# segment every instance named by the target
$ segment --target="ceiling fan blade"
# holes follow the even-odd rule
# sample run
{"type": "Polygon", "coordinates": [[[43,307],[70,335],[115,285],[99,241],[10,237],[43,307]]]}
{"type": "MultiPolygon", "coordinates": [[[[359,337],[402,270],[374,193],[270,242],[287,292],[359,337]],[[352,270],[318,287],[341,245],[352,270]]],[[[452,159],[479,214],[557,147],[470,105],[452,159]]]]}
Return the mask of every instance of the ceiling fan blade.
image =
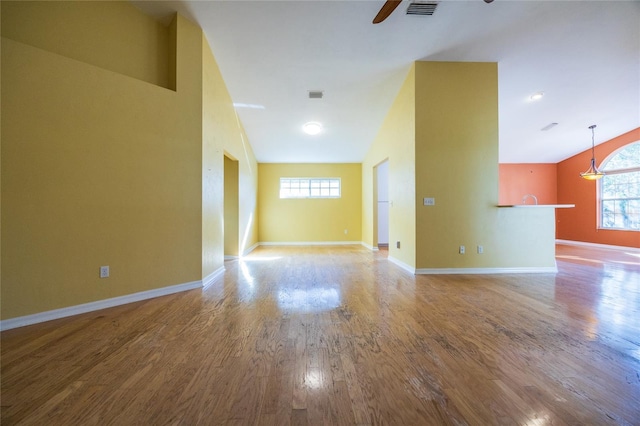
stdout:
{"type": "Polygon", "coordinates": [[[398,7],[402,0],[387,0],[373,20],[373,24],[379,23],[383,21],[398,7]]]}

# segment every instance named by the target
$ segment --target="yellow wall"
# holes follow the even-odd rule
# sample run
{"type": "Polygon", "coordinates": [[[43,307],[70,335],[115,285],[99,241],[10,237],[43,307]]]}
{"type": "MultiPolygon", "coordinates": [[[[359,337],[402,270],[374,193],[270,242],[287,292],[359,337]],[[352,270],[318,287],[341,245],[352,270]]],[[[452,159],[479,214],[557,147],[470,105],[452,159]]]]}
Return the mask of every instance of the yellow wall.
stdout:
{"type": "Polygon", "coordinates": [[[415,268],[415,109],[415,67],[412,66],[405,81],[384,121],[378,134],[362,164],[362,200],[363,212],[362,241],[371,246],[377,245],[375,231],[377,227],[375,213],[375,182],[374,167],[385,160],[389,159],[389,201],[393,203],[389,208],[389,256],[415,268]],[[400,250],[395,247],[398,240],[401,244],[400,250]]]}
{"type": "Polygon", "coordinates": [[[136,78],[158,85],[175,89],[175,81],[170,81],[170,63],[170,39],[169,28],[159,23],[152,18],[132,10],[133,6],[127,1],[102,1],[94,2],[72,1],[2,1],[2,35],[13,40],[136,78]]]}
{"type": "Polygon", "coordinates": [[[498,209],[498,102],[497,63],[416,62],[416,69],[416,217],[416,268],[535,267],[554,267],[554,209],[530,211],[498,209]],[[423,197],[435,197],[435,206],[422,206],[423,197]],[[457,253],[461,244],[467,248],[465,255],[457,253]],[[483,245],[484,254],[477,254],[476,245],[483,245]]]}
{"type": "Polygon", "coordinates": [[[361,164],[280,164],[264,163],[259,165],[259,173],[260,181],[258,194],[259,216],[259,242],[322,242],[361,241],[361,164]],[[279,199],[279,181],[280,177],[341,177],[341,198],[279,199]],[[344,233],[345,228],[349,233],[344,233]]]}
{"type": "MultiPolygon", "coordinates": [[[[0,311],[1,309],[1,305],[2,295],[1,291],[2,287],[2,251],[1,247],[2,235],[1,231],[2,227],[2,205],[1,201],[2,199],[1,195],[2,181],[2,153],[1,145],[2,135],[1,102],[0,103],[0,311]]],[[[1,99],[1,89],[2,85],[1,82],[2,80],[1,75],[2,73],[0,72],[0,101],[1,99]]],[[[0,70],[2,69],[2,56],[0,53],[0,70]]],[[[0,4],[0,24],[2,17],[2,8],[0,4]]],[[[0,320],[1,318],[1,311],[0,313],[0,320]]],[[[1,50],[1,44],[0,47],[1,50]]]]}
{"type": "MultiPolygon", "coordinates": [[[[157,26],[149,24],[149,18],[128,3],[69,2],[71,20],[56,21],[54,26],[80,28],[85,39],[73,47],[87,54],[75,54],[73,59],[60,53],[72,38],[59,38],[56,51],[18,41],[25,39],[45,40],[52,26],[23,25],[33,13],[37,19],[49,12],[49,4],[24,2],[12,3],[2,2],[2,196],[2,258],[1,319],[6,319],[198,280],[223,266],[223,238],[221,226],[214,225],[223,216],[223,150],[240,159],[240,186],[245,188],[248,202],[241,200],[240,219],[256,215],[256,164],[201,29],[178,15],[167,31],[176,66],[165,74],[177,76],[176,92],[150,83],[144,79],[85,58],[109,57],[116,48],[123,62],[140,62],[137,52],[119,49],[123,37],[135,44],[138,37],[157,38],[157,26]],[[99,266],[110,265],[111,278],[98,279],[99,266]],[[99,36],[107,45],[93,41],[99,36]],[[27,35],[15,35],[22,28],[27,35]]],[[[258,241],[255,226],[248,226],[249,241],[258,241]]]]}
{"type": "Polygon", "coordinates": [[[243,128],[238,118],[216,62],[207,41],[203,36],[203,186],[202,260],[203,278],[223,267],[224,245],[224,158],[225,154],[237,161],[238,211],[237,215],[239,236],[235,236],[239,244],[238,250],[240,255],[257,243],[257,199],[258,173],[256,160],[243,128]]]}

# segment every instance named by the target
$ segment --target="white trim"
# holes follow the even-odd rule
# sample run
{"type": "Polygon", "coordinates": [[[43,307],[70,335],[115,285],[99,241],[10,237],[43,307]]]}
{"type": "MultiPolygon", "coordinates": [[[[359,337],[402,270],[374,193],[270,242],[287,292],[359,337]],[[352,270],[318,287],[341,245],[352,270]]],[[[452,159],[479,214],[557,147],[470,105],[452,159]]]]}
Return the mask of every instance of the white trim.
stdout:
{"type": "Polygon", "coordinates": [[[392,263],[406,271],[410,273],[415,275],[416,271],[416,269],[405,263],[391,256],[388,256],[388,260],[392,263]]]}
{"type": "Polygon", "coordinates": [[[234,260],[239,258],[239,256],[229,255],[224,255],[224,259],[225,261],[230,260],[234,260]]]}
{"type": "Polygon", "coordinates": [[[581,246],[610,249],[618,250],[622,250],[634,252],[640,252],[640,248],[624,246],[610,245],[597,243],[577,241],[568,240],[556,239],[556,244],[560,244],[581,246]]]}
{"type": "Polygon", "coordinates": [[[372,251],[377,251],[379,250],[378,247],[375,247],[364,242],[360,242],[361,245],[368,249],[372,251]]]}
{"type": "Polygon", "coordinates": [[[249,254],[258,247],[259,247],[260,243],[255,243],[255,244],[248,248],[244,250],[242,256],[245,256],[249,254]]]}
{"type": "Polygon", "coordinates": [[[259,245],[264,246],[313,246],[322,245],[320,246],[329,245],[359,245],[362,243],[358,241],[327,241],[325,242],[260,242],[259,245]]]}
{"type": "Polygon", "coordinates": [[[415,275],[430,274],[434,275],[441,274],[512,274],[535,273],[558,273],[557,265],[553,267],[519,267],[497,268],[420,268],[415,270],[415,275]]]}
{"type": "Polygon", "coordinates": [[[205,288],[212,284],[214,281],[224,274],[225,268],[226,267],[222,266],[202,279],[202,283],[203,283],[202,287],[205,288]]]}
{"type": "Polygon", "coordinates": [[[113,307],[181,292],[198,288],[202,288],[202,280],[190,282],[126,295],[97,301],[39,313],[4,320],[0,321],[0,329],[2,331],[25,326],[76,315],[113,307]]]}

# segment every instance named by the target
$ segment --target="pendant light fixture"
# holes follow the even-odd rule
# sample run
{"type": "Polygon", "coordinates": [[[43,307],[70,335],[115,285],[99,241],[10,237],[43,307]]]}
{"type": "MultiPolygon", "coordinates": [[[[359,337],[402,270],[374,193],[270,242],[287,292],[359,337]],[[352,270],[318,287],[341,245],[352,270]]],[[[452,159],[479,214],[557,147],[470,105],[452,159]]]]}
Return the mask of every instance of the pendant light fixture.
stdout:
{"type": "Polygon", "coordinates": [[[592,156],[590,166],[588,170],[580,174],[581,177],[587,180],[597,180],[602,178],[606,174],[598,170],[596,166],[595,153],[594,128],[595,130],[596,125],[592,125],[588,127],[592,132],[592,156]]]}

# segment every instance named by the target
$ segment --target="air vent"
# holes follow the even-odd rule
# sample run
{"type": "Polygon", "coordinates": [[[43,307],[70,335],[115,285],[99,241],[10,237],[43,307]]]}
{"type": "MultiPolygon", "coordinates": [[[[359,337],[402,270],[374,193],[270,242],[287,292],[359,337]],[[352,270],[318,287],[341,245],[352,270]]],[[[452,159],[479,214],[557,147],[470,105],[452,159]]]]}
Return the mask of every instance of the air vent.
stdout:
{"type": "Polygon", "coordinates": [[[322,99],[323,97],[323,91],[309,91],[309,99],[322,99]]]}
{"type": "Polygon", "coordinates": [[[438,4],[439,3],[428,2],[430,3],[420,2],[411,2],[406,12],[407,15],[416,15],[429,16],[433,15],[438,4]]]}

